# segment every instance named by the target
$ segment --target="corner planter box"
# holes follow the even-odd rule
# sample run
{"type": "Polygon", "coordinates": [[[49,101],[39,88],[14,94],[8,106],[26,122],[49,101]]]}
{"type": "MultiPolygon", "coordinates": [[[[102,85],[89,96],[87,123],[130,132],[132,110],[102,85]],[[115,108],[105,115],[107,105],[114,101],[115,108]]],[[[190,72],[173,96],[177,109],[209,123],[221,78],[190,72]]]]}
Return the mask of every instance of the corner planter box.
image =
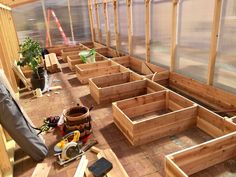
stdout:
{"type": "Polygon", "coordinates": [[[122,72],[126,72],[127,70],[127,69],[110,60],[105,60],[107,61],[100,61],[95,63],[81,64],[75,65],[76,74],[78,79],[79,79],[82,84],[86,84],[88,83],[88,79],[91,78],[99,76],[101,76],[116,73],[122,72]]]}
{"type": "Polygon", "coordinates": [[[161,138],[167,136],[173,135],[180,132],[192,127],[196,124],[196,118],[197,106],[192,102],[170,91],[163,91],[159,92],[153,93],[113,103],[113,114],[114,122],[130,142],[133,145],[138,145],[147,143],[161,138]]]}
{"type": "MultiPolygon", "coordinates": [[[[67,56],[67,60],[69,68],[73,71],[75,71],[75,65],[79,64],[83,64],[83,63],[79,55],[69,55],[71,56],[67,56]]],[[[105,60],[105,58],[101,56],[96,55],[96,56],[95,60],[97,61],[101,61],[105,60]]]]}
{"type": "MultiPolygon", "coordinates": [[[[103,103],[107,103],[132,97],[145,94],[147,93],[147,82],[149,82],[145,80],[137,74],[133,72],[126,72],[122,73],[119,73],[103,76],[93,78],[89,79],[90,93],[95,100],[98,104],[103,103]]],[[[157,85],[156,90],[163,90],[164,88],[158,86],[157,85]]]]}
{"type": "Polygon", "coordinates": [[[117,52],[117,51],[110,48],[105,47],[103,48],[96,49],[96,52],[101,55],[107,58],[113,58],[123,56],[123,54],[117,52]]]}
{"type": "Polygon", "coordinates": [[[80,43],[83,45],[90,49],[96,48],[95,49],[101,48],[106,46],[103,45],[95,42],[82,42],[84,43],[80,43]]]}
{"type": "MultiPolygon", "coordinates": [[[[212,140],[192,147],[183,150],[178,152],[173,153],[165,157],[165,167],[166,177],[178,176],[179,177],[187,177],[193,174],[200,173],[201,175],[201,171],[204,170],[204,176],[208,176],[207,173],[207,169],[217,164],[226,162],[228,160],[236,157],[236,132],[231,133],[212,140]]],[[[226,175],[224,175],[223,170],[225,170],[220,167],[219,176],[231,176],[235,176],[235,173],[228,171],[226,175]]],[[[215,170],[216,168],[212,169],[215,170]]],[[[217,174],[214,175],[218,176],[217,174]]]]}
{"type": "Polygon", "coordinates": [[[78,55],[80,51],[85,50],[87,49],[83,47],[85,46],[80,45],[76,45],[78,46],[69,47],[61,50],[62,56],[63,61],[66,62],[67,62],[67,56],[72,55],[78,55]]]}

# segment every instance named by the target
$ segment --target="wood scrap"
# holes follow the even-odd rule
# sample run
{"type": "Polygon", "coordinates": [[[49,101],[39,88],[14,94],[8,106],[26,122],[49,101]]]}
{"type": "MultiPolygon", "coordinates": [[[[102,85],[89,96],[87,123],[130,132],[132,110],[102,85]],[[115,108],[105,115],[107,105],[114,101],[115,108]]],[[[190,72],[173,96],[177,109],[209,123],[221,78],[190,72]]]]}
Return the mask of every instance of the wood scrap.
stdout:
{"type": "Polygon", "coordinates": [[[102,150],[94,146],[93,147],[92,146],[90,150],[92,150],[90,151],[97,154],[102,151],[102,150]]]}
{"type": "Polygon", "coordinates": [[[45,62],[46,68],[50,73],[54,73],[59,72],[61,71],[61,67],[59,63],[55,53],[51,53],[46,55],[45,56],[45,62]]]}
{"type": "Polygon", "coordinates": [[[108,177],[128,177],[128,175],[124,168],[115,154],[111,149],[107,149],[100,151],[97,155],[98,158],[104,157],[105,158],[111,162],[113,166],[113,168],[105,175],[108,177]]]}
{"type": "Polygon", "coordinates": [[[142,73],[147,75],[148,74],[153,74],[154,73],[148,66],[144,61],[141,66],[141,71],[142,73]]]}
{"type": "Polygon", "coordinates": [[[47,177],[51,168],[51,166],[50,166],[46,163],[38,163],[31,177],[43,177],[41,176],[47,177]]]}
{"type": "Polygon", "coordinates": [[[81,158],[80,162],[76,170],[74,177],[83,177],[88,164],[88,158],[87,160],[86,155],[83,155],[81,158]]]}

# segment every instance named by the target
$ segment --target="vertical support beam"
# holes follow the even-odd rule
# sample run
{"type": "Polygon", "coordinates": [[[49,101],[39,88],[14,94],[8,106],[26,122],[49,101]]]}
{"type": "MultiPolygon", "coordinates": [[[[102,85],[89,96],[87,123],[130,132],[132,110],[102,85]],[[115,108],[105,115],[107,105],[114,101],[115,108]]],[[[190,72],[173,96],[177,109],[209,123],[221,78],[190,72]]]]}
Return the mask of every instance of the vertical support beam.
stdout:
{"type": "Polygon", "coordinates": [[[128,23],[128,47],[129,55],[133,54],[132,53],[132,46],[133,30],[132,15],[132,0],[126,0],[127,9],[128,23]]]}
{"type": "Polygon", "coordinates": [[[75,41],[73,27],[73,23],[71,15],[71,9],[70,0],[67,0],[68,11],[70,24],[71,34],[73,43],[75,44],[75,41]]]}
{"type": "Polygon", "coordinates": [[[92,42],[95,42],[95,36],[94,25],[94,21],[92,13],[92,5],[91,0],[88,0],[88,11],[89,15],[90,25],[91,34],[92,42]]]}
{"type": "Polygon", "coordinates": [[[105,25],[106,37],[106,46],[109,47],[110,47],[110,38],[109,23],[108,25],[109,21],[107,9],[107,0],[103,0],[104,15],[105,19],[104,17],[105,21],[105,25]]]}
{"type": "Polygon", "coordinates": [[[101,31],[100,20],[98,10],[99,3],[98,5],[97,0],[94,0],[95,4],[95,12],[96,16],[97,26],[98,40],[101,44],[102,40],[102,36],[101,31]]]}
{"type": "Polygon", "coordinates": [[[118,20],[118,13],[117,2],[118,4],[117,0],[113,0],[113,4],[114,16],[115,33],[116,43],[116,51],[119,52],[120,48],[120,41],[119,32],[119,28],[118,23],[119,25],[118,20]]]}
{"type": "Polygon", "coordinates": [[[146,40],[146,62],[150,63],[150,0],[145,0],[145,24],[146,40]]]}
{"type": "Polygon", "coordinates": [[[214,16],[212,29],[211,40],[211,44],[209,60],[208,69],[208,85],[212,85],[213,83],[214,77],[215,65],[217,53],[217,46],[220,24],[221,9],[222,5],[222,0],[215,0],[214,16]]]}
{"type": "Polygon", "coordinates": [[[41,0],[41,3],[43,11],[44,18],[46,30],[46,32],[48,36],[49,41],[49,45],[52,46],[51,38],[48,25],[47,20],[45,6],[45,1],[43,0],[41,0]]]}
{"type": "Polygon", "coordinates": [[[179,0],[171,0],[173,1],[172,6],[172,35],[171,50],[171,56],[170,71],[172,71],[172,73],[175,69],[176,52],[176,45],[177,29],[177,8],[179,0]]]}

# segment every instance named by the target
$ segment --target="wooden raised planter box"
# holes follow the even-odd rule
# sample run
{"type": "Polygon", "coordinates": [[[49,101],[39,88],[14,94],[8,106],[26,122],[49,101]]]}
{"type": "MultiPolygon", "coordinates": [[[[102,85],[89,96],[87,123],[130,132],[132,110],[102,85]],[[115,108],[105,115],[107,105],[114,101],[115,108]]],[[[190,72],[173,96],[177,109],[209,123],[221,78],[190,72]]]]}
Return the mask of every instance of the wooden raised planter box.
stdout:
{"type": "Polygon", "coordinates": [[[119,57],[124,55],[122,54],[117,52],[117,51],[110,48],[105,47],[103,48],[96,49],[96,52],[101,55],[107,58],[114,58],[119,57]]]}
{"type": "Polygon", "coordinates": [[[113,62],[114,61],[126,67],[139,74],[144,76],[149,79],[152,79],[155,73],[155,77],[154,81],[157,82],[162,85],[167,86],[168,84],[169,75],[169,71],[166,69],[150,63],[148,63],[142,60],[129,56],[123,56],[121,57],[113,58],[113,62]]]}
{"type": "MultiPolygon", "coordinates": [[[[188,148],[178,152],[173,153],[165,157],[165,169],[166,177],[187,177],[202,171],[202,170],[206,170],[215,165],[226,162],[226,161],[236,157],[236,137],[235,126],[228,127],[224,127],[230,129],[225,132],[221,134],[226,134],[217,138],[201,144],[188,148]],[[226,132],[233,132],[228,134],[227,135],[226,132]]],[[[225,176],[223,170],[225,169],[221,169],[221,171],[218,171],[218,174],[214,173],[217,176],[225,176]]],[[[235,172],[226,171],[228,176],[235,176],[235,172]]],[[[206,171],[204,171],[205,176],[208,176],[206,171]]]]}
{"type": "MultiPolygon", "coordinates": [[[[124,99],[129,98],[140,95],[147,94],[148,90],[148,81],[150,85],[151,83],[152,82],[145,80],[137,74],[133,72],[125,72],[123,73],[118,73],[89,79],[90,93],[95,100],[98,104],[111,102],[124,99]]],[[[165,89],[156,85],[155,89],[156,91],[163,90],[165,89]]]]}
{"type": "Polygon", "coordinates": [[[105,60],[107,61],[100,61],[95,63],[81,64],[75,65],[75,68],[77,77],[82,84],[86,84],[88,83],[88,79],[91,78],[99,76],[107,75],[115,73],[124,72],[128,71],[127,69],[110,60],[105,60]]]}
{"type": "Polygon", "coordinates": [[[53,46],[45,48],[50,52],[48,53],[54,53],[58,56],[61,56],[62,52],[61,54],[61,50],[70,47],[67,45],[55,45],[53,46]]]}
{"type": "MultiPolygon", "coordinates": [[[[67,56],[67,60],[69,68],[73,71],[75,71],[75,65],[79,64],[83,64],[83,63],[79,55],[69,55],[71,56],[67,56]]],[[[101,61],[105,60],[105,58],[101,56],[96,55],[96,56],[95,60],[97,61],[101,61]]]]}
{"type": "Polygon", "coordinates": [[[196,123],[197,105],[190,101],[170,91],[159,91],[161,92],[152,93],[145,95],[113,103],[113,114],[114,122],[130,142],[133,145],[138,145],[143,144],[159,139],[163,137],[172,135],[176,134],[193,127],[196,123]]]}
{"type": "Polygon", "coordinates": [[[76,45],[78,46],[69,47],[61,50],[62,56],[62,58],[64,62],[67,62],[67,56],[74,55],[78,55],[80,51],[85,50],[87,50],[84,46],[80,45],[76,45]]]}
{"type": "Polygon", "coordinates": [[[90,49],[94,49],[92,48],[96,49],[100,48],[105,47],[104,45],[94,42],[85,42],[81,43],[81,44],[90,49]]]}

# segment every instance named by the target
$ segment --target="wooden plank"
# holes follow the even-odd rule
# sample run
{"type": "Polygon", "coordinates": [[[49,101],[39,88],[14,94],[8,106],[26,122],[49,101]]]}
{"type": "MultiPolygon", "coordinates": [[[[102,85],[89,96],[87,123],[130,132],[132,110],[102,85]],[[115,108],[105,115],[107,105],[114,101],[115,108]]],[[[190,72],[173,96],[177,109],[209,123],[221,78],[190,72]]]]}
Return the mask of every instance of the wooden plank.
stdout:
{"type": "Polygon", "coordinates": [[[117,0],[113,0],[113,4],[114,16],[115,33],[116,43],[116,51],[119,52],[120,48],[120,43],[119,32],[119,28],[118,23],[119,25],[118,20],[118,13],[117,4],[117,0]]]}
{"type": "Polygon", "coordinates": [[[133,54],[132,53],[132,42],[133,38],[132,40],[133,36],[133,24],[132,20],[133,22],[132,17],[132,0],[126,0],[127,15],[128,21],[128,47],[129,55],[133,54]]]}
{"type": "Polygon", "coordinates": [[[0,8],[11,11],[12,9],[9,7],[1,3],[0,4],[0,8]]]}
{"type": "Polygon", "coordinates": [[[101,44],[102,40],[102,36],[101,31],[100,20],[98,10],[99,3],[98,5],[97,0],[94,0],[95,4],[94,3],[95,7],[95,11],[97,26],[98,39],[98,43],[99,41],[101,44]]]}
{"type": "Polygon", "coordinates": [[[90,23],[91,37],[93,43],[95,40],[95,36],[94,25],[94,21],[92,11],[93,11],[92,6],[91,0],[88,0],[88,10],[90,23]]]}
{"type": "Polygon", "coordinates": [[[169,156],[166,156],[165,159],[165,176],[168,177],[188,177],[187,174],[186,174],[173,162],[169,156]]]}
{"type": "Polygon", "coordinates": [[[151,34],[150,27],[150,0],[145,0],[145,27],[146,39],[145,37],[146,41],[146,62],[148,62],[149,64],[150,60],[150,32],[151,34]]]}
{"type": "Polygon", "coordinates": [[[38,1],[40,0],[16,0],[18,1],[14,0],[2,0],[4,4],[5,4],[13,8],[14,7],[20,6],[26,4],[38,1]]]}
{"type": "Polygon", "coordinates": [[[236,133],[234,132],[229,134],[228,134],[218,138],[209,141],[178,152],[171,154],[170,155],[175,164],[180,168],[188,175],[190,175],[200,171],[217,164],[225,161],[231,158],[236,156],[236,133]]]}
{"type": "Polygon", "coordinates": [[[38,163],[31,177],[43,177],[41,176],[47,177],[51,168],[51,166],[46,163],[38,163]]]}
{"type": "Polygon", "coordinates": [[[103,9],[104,15],[105,19],[104,17],[105,22],[105,26],[106,38],[106,46],[109,47],[110,47],[110,39],[109,24],[108,25],[109,21],[107,9],[107,0],[103,0],[103,9]]]}
{"type": "Polygon", "coordinates": [[[174,71],[175,69],[176,52],[176,46],[177,30],[177,6],[179,2],[179,0],[171,0],[173,1],[172,10],[172,30],[171,45],[171,60],[170,71],[174,71]]]}
{"type": "Polygon", "coordinates": [[[41,3],[43,11],[45,25],[47,36],[48,34],[49,45],[52,46],[52,42],[50,32],[49,33],[49,28],[47,20],[46,12],[45,5],[45,0],[41,0],[41,3]]]}
{"type": "Polygon", "coordinates": [[[98,158],[104,157],[105,158],[112,163],[113,167],[106,175],[108,177],[128,177],[128,175],[124,168],[115,154],[111,149],[105,149],[98,153],[98,158]]]}
{"type": "Polygon", "coordinates": [[[208,82],[206,82],[210,85],[214,84],[213,83],[215,71],[215,65],[217,53],[218,35],[219,35],[220,21],[221,12],[222,4],[222,0],[215,0],[214,15],[213,23],[212,28],[211,41],[210,54],[209,58],[208,73],[208,82]]]}
{"type": "Polygon", "coordinates": [[[70,0],[67,0],[68,13],[69,17],[70,26],[71,34],[73,42],[74,44],[75,42],[74,34],[73,27],[73,23],[71,13],[71,9],[70,0]]]}
{"type": "Polygon", "coordinates": [[[213,108],[218,109],[232,109],[236,108],[236,96],[233,94],[217,88],[199,82],[176,73],[170,71],[169,86],[172,88],[177,90],[181,93],[183,93],[196,99],[213,108]]]}

